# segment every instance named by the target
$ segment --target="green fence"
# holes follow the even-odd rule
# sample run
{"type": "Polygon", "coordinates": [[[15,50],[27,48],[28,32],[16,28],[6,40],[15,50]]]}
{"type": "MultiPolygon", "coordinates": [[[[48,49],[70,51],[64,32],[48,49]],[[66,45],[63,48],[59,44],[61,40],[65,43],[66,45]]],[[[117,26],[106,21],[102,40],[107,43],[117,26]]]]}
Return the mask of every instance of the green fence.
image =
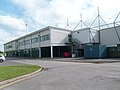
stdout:
{"type": "Polygon", "coordinates": [[[107,54],[109,58],[120,58],[120,46],[116,46],[118,47],[108,47],[107,50],[107,54]]]}

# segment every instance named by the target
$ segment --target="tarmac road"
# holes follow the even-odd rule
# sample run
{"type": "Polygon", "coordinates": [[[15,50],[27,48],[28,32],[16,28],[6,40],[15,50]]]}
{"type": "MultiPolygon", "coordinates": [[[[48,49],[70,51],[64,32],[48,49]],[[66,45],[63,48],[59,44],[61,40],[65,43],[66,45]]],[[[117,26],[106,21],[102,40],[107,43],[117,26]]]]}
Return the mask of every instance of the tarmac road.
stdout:
{"type": "Polygon", "coordinates": [[[66,62],[52,61],[30,60],[17,60],[17,62],[21,62],[29,64],[34,64],[41,65],[47,68],[41,72],[35,77],[22,81],[7,87],[0,90],[120,90],[120,63],[106,63],[100,64],[86,63],[82,63],[66,62]]]}
{"type": "Polygon", "coordinates": [[[7,61],[1,62],[0,61],[0,66],[5,66],[18,65],[22,63],[19,63],[8,60],[7,61]]]}

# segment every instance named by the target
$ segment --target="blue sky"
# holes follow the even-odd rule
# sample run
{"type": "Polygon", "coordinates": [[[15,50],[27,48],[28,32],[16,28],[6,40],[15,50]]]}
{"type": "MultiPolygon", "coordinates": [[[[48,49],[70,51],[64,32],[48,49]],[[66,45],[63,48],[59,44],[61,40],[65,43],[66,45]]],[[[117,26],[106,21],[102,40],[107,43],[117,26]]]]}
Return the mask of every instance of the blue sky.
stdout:
{"type": "MultiPolygon", "coordinates": [[[[26,29],[25,23],[26,24],[28,24],[27,29],[27,33],[29,33],[37,30],[47,26],[57,26],[61,28],[64,28],[66,25],[67,19],[68,17],[69,23],[69,24],[73,29],[80,20],[80,13],[81,13],[83,21],[89,26],[93,21],[97,15],[97,7],[101,8],[100,9],[100,15],[106,22],[107,23],[113,22],[115,18],[120,10],[119,0],[0,0],[0,42],[0,51],[3,51],[3,44],[14,39],[22,36],[25,35],[26,29]]],[[[97,23],[98,22],[94,23],[97,24],[97,23]]],[[[76,27],[79,28],[81,27],[76,27]]]]}
{"type": "Polygon", "coordinates": [[[24,13],[21,12],[23,11],[21,10],[16,6],[10,2],[12,0],[0,0],[0,10],[1,14],[7,14],[20,16],[24,13]]]}

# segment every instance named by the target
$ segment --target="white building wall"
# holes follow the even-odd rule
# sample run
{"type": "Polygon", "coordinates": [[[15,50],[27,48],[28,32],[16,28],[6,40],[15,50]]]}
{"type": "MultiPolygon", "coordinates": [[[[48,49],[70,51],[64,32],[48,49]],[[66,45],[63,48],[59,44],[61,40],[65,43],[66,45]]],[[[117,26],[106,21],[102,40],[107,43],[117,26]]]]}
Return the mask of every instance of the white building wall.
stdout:
{"type": "Polygon", "coordinates": [[[99,31],[98,30],[90,29],[91,33],[90,36],[92,44],[93,43],[99,43],[99,31]]]}
{"type": "MultiPolygon", "coordinates": [[[[108,28],[100,31],[100,44],[103,45],[113,45],[120,44],[120,42],[117,35],[114,27],[112,28],[108,28]]],[[[116,29],[120,37],[120,27],[116,27],[116,29]]]]}
{"type": "Polygon", "coordinates": [[[82,29],[74,31],[72,34],[73,40],[74,38],[80,41],[82,43],[80,44],[91,43],[99,43],[99,34],[97,30],[94,30],[90,28],[84,28],[86,29],[82,29]]]}
{"type": "MultiPolygon", "coordinates": [[[[40,47],[45,47],[50,46],[50,40],[46,40],[48,41],[41,41],[40,43],[40,47]]],[[[44,36],[45,35],[50,34],[50,30],[45,30],[41,32],[40,31],[40,36],[44,36]]]]}
{"type": "Polygon", "coordinates": [[[65,30],[61,30],[54,28],[52,28],[51,31],[51,41],[53,46],[65,46],[66,44],[64,43],[68,42],[68,34],[72,33],[70,32],[72,31],[65,30]]]}
{"type": "Polygon", "coordinates": [[[89,43],[90,42],[90,38],[89,29],[88,27],[87,29],[77,30],[72,33],[72,38],[76,38],[78,40],[82,43],[89,43]]]}
{"type": "Polygon", "coordinates": [[[46,47],[50,46],[50,40],[46,40],[48,41],[42,41],[40,45],[40,47],[46,47]]]}

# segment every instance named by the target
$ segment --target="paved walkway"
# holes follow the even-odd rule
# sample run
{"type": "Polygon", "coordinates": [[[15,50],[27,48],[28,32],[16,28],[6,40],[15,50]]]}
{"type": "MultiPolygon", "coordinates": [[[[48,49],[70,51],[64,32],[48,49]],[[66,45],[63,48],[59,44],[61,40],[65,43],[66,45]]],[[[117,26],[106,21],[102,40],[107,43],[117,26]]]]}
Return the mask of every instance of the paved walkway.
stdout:
{"type": "Polygon", "coordinates": [[[48,58],[18,58],[10,57],[6,59],[9,60],[36,60],[49,61],[56,61],[69,62],[75,62],[88,63],[109,63],[116,62],[120,62],[120,58],[116,58],[104,59],[84,59],[83,57],[75,58],[52,58],[54,59],[48,58]]]}

